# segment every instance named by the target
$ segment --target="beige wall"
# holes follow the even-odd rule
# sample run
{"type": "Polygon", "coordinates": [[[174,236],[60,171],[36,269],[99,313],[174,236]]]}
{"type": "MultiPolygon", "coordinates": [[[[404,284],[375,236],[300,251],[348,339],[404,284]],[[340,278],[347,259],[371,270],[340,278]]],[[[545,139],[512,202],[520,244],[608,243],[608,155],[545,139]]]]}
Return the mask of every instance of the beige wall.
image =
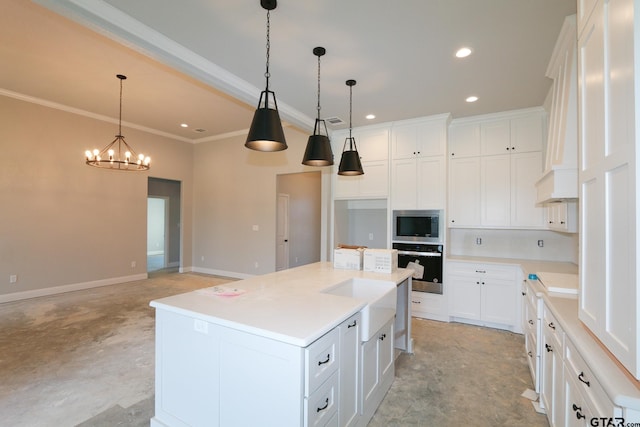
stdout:
{"type": "Polygon", "coordinates": [[[192,207],[193,179],[192,173],[193,145],[123,127],[125,138],[139,152],[148,153],[152,158],[151,172],[136,173],[103,171],[84,164],[84,150],[91,148],[101,148],[113,139],[117,129],[117,125],[6,97],[0,98],[0,242],[0,301],[12,299],[7,294],[20,293],[30,297],[41,294],[45,288],[86,286],[146,275],[146,212],[147,178],[151,176],[182,181],[183,196],[183,261],[188,269],[191,264],[192,207]],[[9,284],[9,277],[12,273],[19,276],[17,284],[9,284]],[[136,261],[136,267],[131,267],[131,261],[136,261]]]}
{"type": "MultiPolygon", "coordinates": [[[[276,176],[280,174],[320,170],[301,165],[308,134],[286,126],[285,132],[289,149],[281,152],[263,153],[249,150],[244,147],[245,137],[241,136],[222,141],[197,144],[195,148],[194,172],[194,268],[198,271],[242,277],[275,271],[276,176]],[[257,224],[259,231],[253,231],[252,226],[257,224]]],[[[323,253],[326,253],[326,231],[329,191],[332,168],[322,168],[322,236],[323,253]]]]}

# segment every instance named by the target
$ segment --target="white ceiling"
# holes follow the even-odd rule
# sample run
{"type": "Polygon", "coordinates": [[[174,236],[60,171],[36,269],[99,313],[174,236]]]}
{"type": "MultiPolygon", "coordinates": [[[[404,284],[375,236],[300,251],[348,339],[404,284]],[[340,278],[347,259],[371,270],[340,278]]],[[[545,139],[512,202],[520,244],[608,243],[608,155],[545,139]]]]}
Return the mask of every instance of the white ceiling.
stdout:
{"type": "MultiPolygon", "coordinates": [[[[353,77],[358,83],[353,89],[353,126],[452,112],[453,118],[542,105],[552,82],[543,75],[565,16],[575,13],[576,0],[281,0],[271,15],[270,87],[275,93],[283,120],[309,131],[316,115],[317,61],[311,49],[323,45],[328,53],[321,59],[322,117],[349,119],[349,90],[344,81],[353,77]],[[466,59],[454,58],[456,48],[469,45],[474,53],[466,59]],[[470,105],[463,100],[470,95],[478,95],[479,101],[470,105]],[[377,116],[372,122],[363,117],[371,112],[377,116]]],[[[257,0],[89,0],[81,2],[73,0],[0,0],[0,63],[0,94],[55,103],[105,117],[117,118],[119,87],[115,74],[125,74],[123,108],[123,121],[169,134],[186,141],[196,142],[247,131],[265,79],[266,12],[257,0]],[[189,123],[189,129],[180,128],[180,123],[189,123]]]]}

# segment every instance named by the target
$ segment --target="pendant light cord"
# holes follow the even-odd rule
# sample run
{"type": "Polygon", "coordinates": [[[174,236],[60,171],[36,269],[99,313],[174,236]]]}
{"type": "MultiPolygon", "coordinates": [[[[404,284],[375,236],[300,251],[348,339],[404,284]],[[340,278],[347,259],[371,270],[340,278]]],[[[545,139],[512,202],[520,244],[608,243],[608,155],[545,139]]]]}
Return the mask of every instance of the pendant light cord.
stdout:
{"type": "Polygon", "coordinates": [[[320,120],[321,113],[320,96],[320,92],[321,94],[320,87],[320,55],[318,55],[318,74],[317,72],[318,77],[317,96],[317,119],[320,120]]]}
{"type": "MultiPolygon", "coordinates": [[[[266,91],[269,92],[269,82],[270,74],[269,70],[270,52],[270,10],[267,10],[267,21],[266,54],[266,69],[265,73],[266,83],[266,91]]],[[[268,108],[268,92],[265,101],[265,107],[268,108]]]]}
{"type": "Polygon", "coordinates": [[[353,140],[352,135],[352,90],[353,86],[351,85],[349,86],[350,90],[350,103],[349,128],[349,133],[350,149],[352,149],[353,140]]]}

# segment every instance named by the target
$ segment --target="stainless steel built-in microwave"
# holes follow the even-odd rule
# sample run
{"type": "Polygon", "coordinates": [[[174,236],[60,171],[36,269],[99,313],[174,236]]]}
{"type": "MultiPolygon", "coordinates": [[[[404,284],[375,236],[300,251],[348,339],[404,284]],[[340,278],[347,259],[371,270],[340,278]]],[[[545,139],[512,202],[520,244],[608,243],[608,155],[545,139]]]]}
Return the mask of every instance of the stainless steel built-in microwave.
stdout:
{"type": "Polygon", "coordinates": [[[435,243],[442,243],[444,239],[443,233],[444,231],[444,219],[442,210],[393,210],[393,240],[397,241],[435,243]]]}

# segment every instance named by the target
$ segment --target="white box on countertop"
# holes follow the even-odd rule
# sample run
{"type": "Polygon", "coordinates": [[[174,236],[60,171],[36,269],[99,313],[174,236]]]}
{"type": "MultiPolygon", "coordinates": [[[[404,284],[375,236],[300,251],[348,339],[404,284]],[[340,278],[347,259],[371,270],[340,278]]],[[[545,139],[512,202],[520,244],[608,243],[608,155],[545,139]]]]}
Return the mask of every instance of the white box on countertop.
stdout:
{"type": "Polygon", "coordinates": [[[363,270],[368,271],[384,273],[391,273],[397,270],[398,264],[398,251],[395,249],[365,249],[363,257],[363,270]]]}
{"type": "Polygon", "coordinates": [[[340,269],[355,270],[362,270],[363,262],[363,250],[361,249],[336,248],[334,251],[334,257],[333,262],[334,268],[340,269]]]}

